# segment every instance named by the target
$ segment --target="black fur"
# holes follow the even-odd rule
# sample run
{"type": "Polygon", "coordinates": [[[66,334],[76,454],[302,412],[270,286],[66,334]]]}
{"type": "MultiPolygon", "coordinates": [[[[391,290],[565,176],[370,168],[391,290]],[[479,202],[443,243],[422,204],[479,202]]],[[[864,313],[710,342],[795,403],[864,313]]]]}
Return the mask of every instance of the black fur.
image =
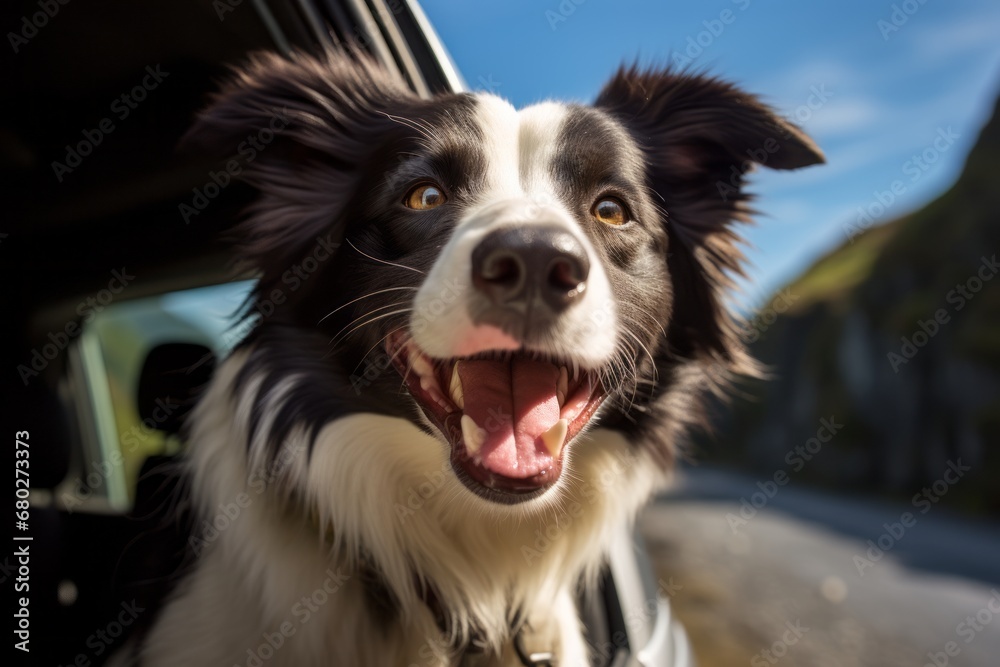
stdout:
{"type": "MultiPolygon", "coordinates": [[[[243,259],[261,274],[247,311],[262,320],[249,341],[253,350],[239,381],[265,378],[256,396],[250,439],[256,437],[271,391],[289,376],[298,378],[264,435],[273,453],[294,428],[303,428],[311,440],[322,425],[352,412],[368,411],[405,417],[424,428],[412,402],[382,400],[405,392],[379,344],[389,332],[407,326],[412,298],[449,237],[464,201],[472,198],[483,185],[482,129],[473,122],[474,95],[446,95],[423,101],[366,59],[329,53],[319,58],[259,56],[220,93],[189,135],[192,140],[207,141],[227,152],[279,112],[289,123],[245,171],[245,179],[261,191],[239,235],[243,259]],[[415,215],[399,200],[406,185],[424,178],[443,184],[455,205],[415,215]],[[394,291],[365,296],[390,286],[394,291]]],[[[743,260],[733,224],[748,220],[747,195],[742,189],[746,163],[771,139],[781,148],[767,154],[766,166],[787,170],[823,161],[822,154],[804,134],[734,86],[702,75],[622,68],[599,94],[594,107],[572,107],[560,137],[555,172],[563,201],[587,230],[613,285],[623,326],[633,335],[619,342],[631,365],[620,369],[602,423],[628,432],[638,444],[655,448],[666,465],[685,428],[699,419],[703,392],[723,388],[732,374],[756,372],[721,297],[743,260]],[[629,234],[586,223],[593,196],[610,191],[626,203],[640,223],[629,234]]]]}

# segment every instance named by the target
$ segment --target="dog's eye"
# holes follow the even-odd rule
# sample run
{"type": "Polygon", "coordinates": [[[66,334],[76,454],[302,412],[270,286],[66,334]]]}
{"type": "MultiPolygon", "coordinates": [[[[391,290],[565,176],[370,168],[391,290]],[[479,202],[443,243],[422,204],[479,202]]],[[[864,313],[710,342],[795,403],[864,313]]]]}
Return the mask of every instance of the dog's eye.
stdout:
{"type": "Polygon", "coordinates": [[[446,198],[442,190],[434,184],[424,183],[413,188],[407,195],[404,202],[407,207],[416,210],[428,210],[440,206],[446,202],[446,198]]]}
{"type": "Polygon", "coordinates": [[[594,217],[599,221],[605,224],[613,226],[620,226],[629,222],[629,216],[623,204],[615,198],[605,197],[598,200],[594,205],[591,212],[594,217]]]}

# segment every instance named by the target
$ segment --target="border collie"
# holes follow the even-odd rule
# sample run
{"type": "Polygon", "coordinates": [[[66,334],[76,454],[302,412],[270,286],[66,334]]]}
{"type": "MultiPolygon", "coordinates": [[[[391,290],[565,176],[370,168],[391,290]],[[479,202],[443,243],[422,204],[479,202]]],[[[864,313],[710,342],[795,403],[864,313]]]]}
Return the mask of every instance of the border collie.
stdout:
{"type": "Polygon", "coordinates": [[[755,164],[790,170],[824,161],[821,152],[801,131],[731,84],[699,74],[633,66],[617,71],[591,106],[545,102],[519,110],[491,94],[441,94],[425,100],[363,56],[257,56],[226,85],[195,124],[190,137],[229,156],[250,138],[268,135],[240,175],[259,192],[241,231],[242,256],[260,275],[249,302],[273,311],[220,367],[189,421],[188,472],[199,525],[214,527],[197,537],[198,557],[137,651],[142,666],[366,666],[523,665],[519,652],[550,652],[561,666],[584,667],[590,660],[575,601],[579,590],[595,586],[610,544],[665,479],[686,431],[703,420],[706,396],[756,368],[722,299],[742,261],[734,224],[749,219],[743,178],[755,164]]]}

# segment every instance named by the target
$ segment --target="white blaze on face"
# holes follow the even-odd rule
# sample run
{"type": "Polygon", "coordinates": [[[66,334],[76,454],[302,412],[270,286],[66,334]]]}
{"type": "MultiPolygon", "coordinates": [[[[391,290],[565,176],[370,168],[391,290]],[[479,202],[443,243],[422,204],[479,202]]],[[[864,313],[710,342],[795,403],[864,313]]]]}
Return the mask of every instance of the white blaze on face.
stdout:
{"type": "Polygon", "coordinates": [[[548,102],[517,111],[509,103],[491,95],[480,95],[475,115],[484,139],[481,149],[485,157],[485,187],[475,203],[469,206],[417,294],[410,326],[415,342],[430,356],[441,358],[470,355],[487,350],[514,350],[521,344],[494,326],[475,324],[470,317],[467,302],[474,297],[471,260],[473,250],[487,234],[501,227],[537,224],[560,227],[573,234],[588,253],[591,267],[583,299],[561,315],[547,353],[575,359],[587,367],[598,367],[608,361],[614,349],[617,330],[616,309],[607,276],[590,241],[558,195],[553,166],[562,130],[568,111],[564,105],[548,102]]]}

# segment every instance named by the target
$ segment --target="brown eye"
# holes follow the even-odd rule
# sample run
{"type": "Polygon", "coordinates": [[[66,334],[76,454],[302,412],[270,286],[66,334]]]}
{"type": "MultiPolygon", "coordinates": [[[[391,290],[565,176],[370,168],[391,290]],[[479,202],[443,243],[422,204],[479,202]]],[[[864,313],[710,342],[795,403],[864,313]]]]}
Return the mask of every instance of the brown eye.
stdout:
{"type": "Polygon", "coordinates": [[[623,204],[614,198],[607,197],[599,200],[595,203],[592,209],[592,215],[599,221],[605,224],[613,226],[620,226],[629,222],[629,217],[623,204]]]}
{"type": "Polygon", "coordinates": [[[410,191],[407,195],[404,202],[407,207],[416,210],[429,210],[438,207],[446,202],[446,198],[442,190],[434,184],[425,183],[417,186],[410,191]]]}

